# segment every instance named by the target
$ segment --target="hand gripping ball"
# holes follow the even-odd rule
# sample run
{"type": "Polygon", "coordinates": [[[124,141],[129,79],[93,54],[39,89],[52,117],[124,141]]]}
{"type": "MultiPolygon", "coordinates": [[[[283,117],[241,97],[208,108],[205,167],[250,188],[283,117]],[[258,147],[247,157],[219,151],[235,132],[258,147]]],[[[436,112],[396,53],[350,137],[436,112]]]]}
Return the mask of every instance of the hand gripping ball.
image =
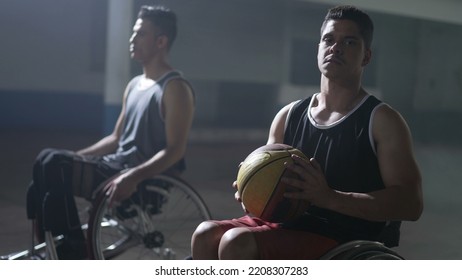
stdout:
{"type": "Polygon", "coordinates": [[[284,164],[286,162],[293,162],[292,153],[309,160],[301,151],[288,145],[282,144],[270,144],[261,147],[250,153],[242,163],[239,169],[237,177],[237,184],[239,193],[243,204],[250,214],[270,222],[285,222],[293,220],[301,215],[309,206],[308,201],[297,199],[290,199],[283,197],[284,192],[289,191],[298,191],[284,183],[280,180],[282,176],[289,176],[296,177],[297,175],[287,169],[284,164]]]}

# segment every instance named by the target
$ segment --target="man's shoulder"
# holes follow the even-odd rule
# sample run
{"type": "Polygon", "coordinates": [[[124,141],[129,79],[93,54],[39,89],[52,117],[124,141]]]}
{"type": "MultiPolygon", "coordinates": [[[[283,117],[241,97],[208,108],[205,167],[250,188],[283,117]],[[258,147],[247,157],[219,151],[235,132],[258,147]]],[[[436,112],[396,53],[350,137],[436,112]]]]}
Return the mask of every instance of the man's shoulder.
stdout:
{"type": "Polygon", "coordinates": [[[128,86],[130,88],[131,88],[138,83],[138,81],[144,76],[142,75],[139,75],[135,76],[129,81],[128,86]]]}
{"type": "Polygon", "coordinates": [[[399,111],[398,111],[386,103],[381,103],[381,107],[379,105],[375,111],[374,118],[374,127],[378,128],[378,130],[383,131],[387,131],[389,132],[397,128],[402,129],[408,127],[408,125],[406,121],[399,111]]]}
{"type": "Polygon", "coordinates": [[[288,106],[290,107],[292,111],[295,110],[299,111],[303,111],[307,109],[309,106],[313,97],[316,95],[314,94],[307,97],[294,101],[287,105],[288,106]]]}
{"type": "Polygon", "coordinates": [[[144,75],[140,74],[141,75],[137,75],[133,77],[130,81],[130,83],[134,81],[136,81],[142,78],[144,75]]]}

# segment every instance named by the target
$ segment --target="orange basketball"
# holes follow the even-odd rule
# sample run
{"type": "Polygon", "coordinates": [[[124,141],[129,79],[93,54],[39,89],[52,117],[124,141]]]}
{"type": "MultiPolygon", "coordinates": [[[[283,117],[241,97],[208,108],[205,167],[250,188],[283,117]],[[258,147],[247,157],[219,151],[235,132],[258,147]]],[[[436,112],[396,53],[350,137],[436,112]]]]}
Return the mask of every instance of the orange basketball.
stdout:
{"type": "Polygon", "coordinates": [[[238,189],[242,202],[250,214],[259,217],[264,220],[272,222],[286,222],[295,219],[305,211],[309,205],[305,200],[294,199],[290,199],[283,197],[284,192],[289,191],[296,191],[280,181],[282,176],[296,176],[296,174],[286,169],[284,163],[287,162],[294,162],[290,155],[295,154],[306,159],[308,158],[300,151],[288,145],[282,144],[270,144],[261,147],[252,152],[242,163],[239,169],[237,177],[237,183],[238,189]]]}

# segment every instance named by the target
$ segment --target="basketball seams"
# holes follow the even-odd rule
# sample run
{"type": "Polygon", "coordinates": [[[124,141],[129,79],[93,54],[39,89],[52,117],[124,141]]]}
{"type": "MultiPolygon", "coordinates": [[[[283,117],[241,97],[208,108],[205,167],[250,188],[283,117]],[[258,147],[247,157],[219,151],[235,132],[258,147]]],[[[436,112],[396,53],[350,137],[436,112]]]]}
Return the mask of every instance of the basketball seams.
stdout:
{"type": "MultiPolygon", "coordinates": [[[[272,191],[270,197],[268,198],[268,202],[275,201],[273,200],[278,191],[278,187],[274,187],[272,191]]],[[[262,216],[265,216],[266,219],[266,212],[267,212],[269,207],[276,206],[269,203],[267,203],[262,211],[262,216]]],[[[276,182],[275,186],[279,186],[280,182],[281,184],[281,179],[284,175],[286,173],[287,169],[285,169],[281,174],[278,179],[277,184],[276,182]]],[[[291,153],[290,155],[286,158],[291,158],[291,153]]],[[[274,216],[270,215],[270,219],[274,216]]]]}
{"type": "MultiPolygon", "coordinates": [[[[243,178],[245,179],[242,183],[242,191],[240,191],[241,195],[244,190],[245,186],[248,182],[253,176],[264,168],[276,161],[286,158],[290,158],[292,154],[286,150],[283,151],[288,153],[288,155],[283,155],[280,157],[273,157],[272,160],[265,162],[263,165],[259,166],[260,167],[251,171],[253,172],[248,172],[246,176],[243,178]]],[[[264,153],[268,153],[266,150],[265,152],[261,152],[264,153]]]]}
{"type": "MultiPolygon", "coordinates": [[[[285,217],[292,218],[298,212],[301,205],[300,201],[296,200],[292,200],[292,201],[296,201],[296,205],[292,207],[289,207],[289,209],[284,209],[287,210],[288,215],[285,217]]],[[[266,218],[267,211],[269,207],[274,206],[275,206],[274,210],[278,208],[276,202],[276,205],[272,205],[271,203],[267,203],[263,210],[262,211],[262,216],[266,218]]],[[[295,154],[296,155],[300,156],[300,155],[296,149],[290,149],[292,150],[287,150],[287,151],[289,155],[279,159],[290,158],[291,160],[291,156],[295,154]]],[[[270,197],[268,199],[269,202],[275,200],[273,200],[276,195],[277,195],[279,187],[274,187],[271,193],[270,197]]],[[[278,186],[281,182],[282,177],[287,173],[287,169],[284,169],[284,170],[279,177],[277,182],[274,186],[278,186]]],[[[271,219],[274,218],[274,215],[271,215],[267,218],[271,219]]]]}
{"type": "MultiPolygon", "coordinates": [[[[287,150],[281,150],[279,151],[271,151],[273,152],[269,158],[271,159],[264,162],[265,163],[259,165],[258,168],[252,169],[252,172],[247,173],[245,179],[242,184],[238,184],[239,193],[244,204],[250,200],[244,198],[247,197],[245,194],[246,188],[249,182],[253,179],[255,179],[255,175],[264,169],[278,161],[284,161],[292,156],[287,150]],[[279,154],[277,156],[273,153],[276,152],[279,154]]],[[[274,197],[274,190],[278,188],[274,188],[271,192],[267,192],[267,195],[261,196],[267,199],[256,200],[265,205],[274,197]]],[[[257,211],[250,211],[258,216],[262,215],[265,211],[265,207],[261,208],[258,207],[253,209],[257,211]],[[257,209],[261,209],[261,211],[257,210],[257,209]]],[[[282,172],[278,179],[278,184],[281,176],[284,172],[282,172]]],[[[252,210],[253,206],[248,208],[247,210],[252,210]]],[[[268,153],[268,151],[261,151],[264,153],[268,153]]],[[[254,156],[258,155],[259,153],[255,155],[254,156]]],[[[249,199],[252,200],[252,198],[249,199]]]]}

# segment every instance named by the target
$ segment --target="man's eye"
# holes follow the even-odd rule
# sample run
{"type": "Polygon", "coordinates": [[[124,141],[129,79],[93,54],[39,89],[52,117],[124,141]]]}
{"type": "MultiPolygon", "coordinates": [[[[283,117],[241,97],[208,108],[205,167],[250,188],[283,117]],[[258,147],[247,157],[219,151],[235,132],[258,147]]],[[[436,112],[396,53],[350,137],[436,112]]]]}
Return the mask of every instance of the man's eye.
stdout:
{"type": "Polygon", "coordinates": [[[356,41],[354,40],[346,40],[345,43],[345,45],[350,46],[357,44],[356,43],[356,41]]]}
{"type": "Polygon", "coordinates": [[[325,44],[329,45],[333,43],[333,39],[331,38],[324,38],[323,41],[325,44]]]}

